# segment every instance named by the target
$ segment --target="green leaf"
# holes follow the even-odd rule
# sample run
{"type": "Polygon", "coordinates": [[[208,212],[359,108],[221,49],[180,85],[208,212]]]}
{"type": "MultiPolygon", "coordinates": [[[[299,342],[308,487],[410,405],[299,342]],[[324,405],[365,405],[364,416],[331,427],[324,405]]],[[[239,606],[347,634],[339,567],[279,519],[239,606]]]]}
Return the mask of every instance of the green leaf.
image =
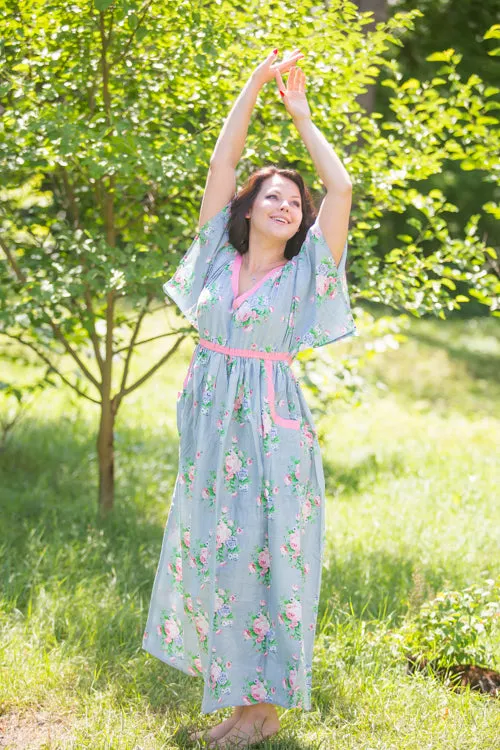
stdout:
{"type": "Polygon", "coordinates": [[[132,29],[136,29],[139,23],[139,17],[134,13],[130,13],[127,17],[127,22],[128,26],[132,29]]]}
{"type": "Polygon", "coordinates": [[[500,38],[500,24],[496,24],[492,26],[491,26],[485,34],[484,33],[483,39],[498,38],[500,38]]]}
{"type": "Polygon", "coordinates": [[[433,53],[425,58],[428,61],[435,62],[433,61],[440,62],[449,62],[456,51],[451,48],[449,49],[438,52],[433,53]]]}
{"type": "Polygon", "coordinates": [[[416,90],[414,89],[418,89],[421,85],[420,81],[414,78],[410,78],[401,85],[401,90],[405,91],[411,89],[416,90]]]}
{"type": "Polygon", "coordinates": [[[115,0],[94,0],[94,5],[97,10],[102,12],[108,9],[114,1],[115,0]]]}

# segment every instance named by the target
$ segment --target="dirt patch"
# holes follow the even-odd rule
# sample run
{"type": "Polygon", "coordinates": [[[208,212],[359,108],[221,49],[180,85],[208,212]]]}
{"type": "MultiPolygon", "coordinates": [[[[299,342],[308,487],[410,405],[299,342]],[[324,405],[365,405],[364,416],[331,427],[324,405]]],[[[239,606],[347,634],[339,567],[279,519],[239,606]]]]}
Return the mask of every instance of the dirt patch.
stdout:
{"type": "Polygon", "coordinates": [[[29,709],[23,712],[10,712],[0,715],[0,748],[7,748],[11,750],[37,750],[41,748],[64,748],[71,739],[72,717],[68,715],[53,713],[45,710],[29,709]]]}

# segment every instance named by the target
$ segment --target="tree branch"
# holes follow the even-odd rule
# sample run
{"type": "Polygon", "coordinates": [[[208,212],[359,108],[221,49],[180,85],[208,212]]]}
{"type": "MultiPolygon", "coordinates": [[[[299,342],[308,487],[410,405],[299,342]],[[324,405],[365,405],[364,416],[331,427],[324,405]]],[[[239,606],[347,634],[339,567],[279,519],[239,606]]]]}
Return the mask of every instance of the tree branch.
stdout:
{"type": "MultiPolygon", "coordinates": [[[[161,334],[138,342],[134,344],[134,347],[138,347],[138,346],[164,337],[176,335],[180,331],[172,331],[172,332],[161,334]]],[[[121,348],[114,351],[114,355],[126,350],[131,346],[131,342],[126,346],[121,348]]]]}
{"type": "MultiPolygon", "coordinates": [[[[99,340],[95,327],[95,316],[93,308],[89,285],[84,282],[84,298],[85,304],[88,314],[89,326],[90,330],[88,331],[93,347],[99,370],[102,377],[103,368],[104,364],[100,349],[99,340]]],[[[69,179],[67,171],[64,166],[60,165],[59,170],[62,174],[63,181],[66,194],[68,209],[72,216],[73,226],[81,230],[79,212],[79,207],[74,188],[69,179]]],[[[82,265],[88,271],[88,265],[84,254],[81,258],[82,265]]],[[[83,326],[83,321],[80,317],[80,319],[83,326]]]]}
{"type": "Polygon", "coordinates": [[[110,69],[123,60],[127,53],[129,48],[131,45],[138,30],[143,22],[147,12],[153,0],[148,0],[140,17],[137,25],[130,36],[126,43],[122,53],[112,60],[109,65],[110,69]]]}
{"type": "Polygon", "coordinates": [[[18,279],[23,283],[26,283],[26,278],[23,272],[19,266],[15,257],[6,244],[0,235],[0,244],[5,254],[10,265],[18,279]]]}
{"type": "Polygon", "coordinates": [[[55,372],[61,379],[64,382],[81,396],[100,406],[101,402],[86,394],[68,380],[38,348],[32,343],[24,340],[19,336],[2,331],[0,334],[18,341],[23,345],[31,349],[49,366],[51,370],[55,372]]]}
{"type": "Polygon", "coordinates": [[[125,389],[121,395],[120,400],[141,385],[166,361],[168,360],[178,347],[182,341],[187,337],[185,336],[181,336],[170,350],[148,371],[142,376],[133,384],[129,388],[125,389]]]}
{"type": "MultiPolygon", "coordinates": [[[[161,310],[165,308],[165,303],[162,303],[162,304],[155,308],[151,310],[150,311],[151,314],[159,310],[161,310]]],[[[134,316],[130,316],[130,318],[127,318],[119,321],[119,324],[124,323],[130,323],[134,318],[134,316]]]]}
{"type": "MultiPolygon", "coordinates": [[[[39,307],[46,321],[51,328],[57,340],[59,340],[68,353],[75,361],[86,376],[99,391],[101,390],[101,384],[92,374],[69,343],[64,335],[56,324],[52,321],[44,307],[39,307]]],[[[19,267],[15,258],[0,237],[0,244],[5,253],[8,260],[17,277],[21,282],[26,283],[26,278],[23,271],[19,267]]]]}
{"type": "Polygon", "coordinates": [[[132,355],[136,339],[138,335],[143,319],[147,312],[152,297],[148,295],[147,300],[138,317],[129,344],[127,354],[124,366],[120,388],[118,395],[118,400],[121,401],[121,394],[124,392],[129,370],[132,355]]]}

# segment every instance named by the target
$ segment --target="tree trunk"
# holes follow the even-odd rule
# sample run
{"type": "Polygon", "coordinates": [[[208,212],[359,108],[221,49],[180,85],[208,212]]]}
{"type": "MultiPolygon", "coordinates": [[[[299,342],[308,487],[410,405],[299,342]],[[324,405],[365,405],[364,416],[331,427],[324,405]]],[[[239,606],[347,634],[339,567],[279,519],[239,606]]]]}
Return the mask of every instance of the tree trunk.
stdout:
{"type": "Polygon", "coordinates": [[[99,473],[99,513],[101,517],[105,517],[112,510],[114,503],[114,430],[115,414],[110,400],[102,402],[101,409],[101,416],[97,441],[99,473]]]}
{"type": "MultiPolygon", "coordinates": [[[[373,21],[363,27],[363,31],[367,33],[374,29],[376,23],[387,20],[388,14],[387,0],[354,0],[360,12],[373,11],[373,21]]],[[[369,85],[365,93],[358,95],[357,100],[369,115],[374,111],[376,106],[375,97],[376,88],[375,85],[369,85]]]]}

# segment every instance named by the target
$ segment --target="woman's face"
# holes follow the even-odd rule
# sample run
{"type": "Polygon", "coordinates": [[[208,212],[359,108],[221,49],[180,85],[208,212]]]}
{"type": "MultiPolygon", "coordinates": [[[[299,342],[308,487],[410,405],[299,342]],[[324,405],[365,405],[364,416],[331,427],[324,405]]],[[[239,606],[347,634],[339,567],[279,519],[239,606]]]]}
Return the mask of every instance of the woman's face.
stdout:
{"type": "Polygon", "coordinates": [[[273,236],[287,242],[298,230],[302,220],[302,202],[299,188],[293,181],[280,175],[276,174],[266,178],[263,182],[251,208],[246,214],[247,218],[251,218],[252,227],[265,235],[273,236]]]}

